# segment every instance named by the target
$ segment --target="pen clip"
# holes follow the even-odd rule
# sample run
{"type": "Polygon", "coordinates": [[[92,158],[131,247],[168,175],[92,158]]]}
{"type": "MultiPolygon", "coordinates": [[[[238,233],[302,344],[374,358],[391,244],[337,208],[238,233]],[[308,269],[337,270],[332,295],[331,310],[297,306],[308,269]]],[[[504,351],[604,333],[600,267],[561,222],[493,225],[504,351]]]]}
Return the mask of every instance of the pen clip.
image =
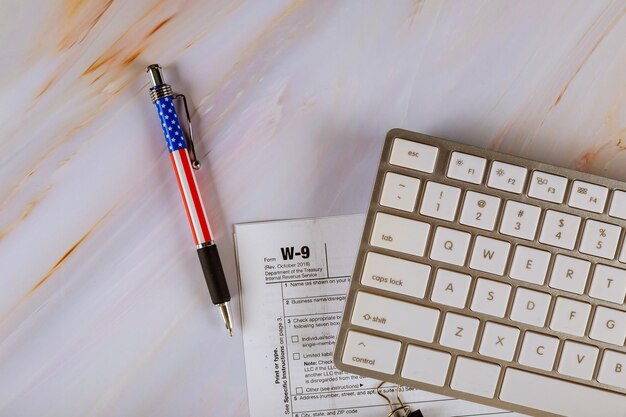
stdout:
{"type": "Polygon", "coordinates": [[[195,150],[193,139],[193,134],[189,111],[186,98],[183,94],[176,93],[171,96],[175,99],[181,98],[183,103],[188,125],[189,139],[185,138],[189,152],[190,156],[191,164],[194,170],[200,169],[201,165],[199,161],[197,160],[195,150]]]}

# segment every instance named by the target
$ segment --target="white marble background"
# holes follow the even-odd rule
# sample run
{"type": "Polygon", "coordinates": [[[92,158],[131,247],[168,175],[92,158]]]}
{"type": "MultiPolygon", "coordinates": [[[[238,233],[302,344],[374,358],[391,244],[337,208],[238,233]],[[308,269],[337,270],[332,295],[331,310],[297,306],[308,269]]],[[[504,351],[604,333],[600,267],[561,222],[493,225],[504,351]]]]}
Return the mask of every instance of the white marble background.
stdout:
{"type": "Polygon", "coordinates": [[[238,301],[231,233],[233,222],[365,212],[384,135],[390,128],[401,127],[626,180],[626,1],[294,1],[0,0],[0,312],[0,417],[193,416],[246,416],[247,407],[241,332],[228,339],[206,291],[158,123],[147,94],[146,63],[162,63],[169,81],[190,98],[203,168],[197,175],[220,244],[237,311],[238,301]]]}

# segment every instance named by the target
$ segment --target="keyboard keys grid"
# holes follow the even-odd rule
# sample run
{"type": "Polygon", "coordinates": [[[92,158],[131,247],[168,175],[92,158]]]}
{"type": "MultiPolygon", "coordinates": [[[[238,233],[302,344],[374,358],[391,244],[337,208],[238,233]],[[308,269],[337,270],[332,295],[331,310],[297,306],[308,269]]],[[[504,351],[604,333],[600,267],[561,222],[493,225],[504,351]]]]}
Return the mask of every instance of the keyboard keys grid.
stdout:
{"type": "MultiPolygon", "coordinates": [[[[423,168],[413,169],[389,163],[394,141],[389,137],[385,147],[342,324],[337,341],[336,362],[338,368],[424,389],[427,380],[429,390],[495,405],[509,368],[597,388],[620,395],[626,394],[626,388],[613,378],[608,364],[619,365],[623,354],[625,360],[624,341],[614,332],[602,328],[601,322],[611,323],[614,329],[626,315],[622,290],[626,294],[626,265],[619,260],[623,244],[625,220],[616,216],[622,211],[612,204],[614,193],[618,201],[621,196],[616,190],[626,188],[623,183],[581,174],[445,141],[404,132],[397,137],[415,138],[422,146],[434,146],[436,150],[424,148],[433,160],[402,163],[423,168]],[[400,342],[395,370],[381,375],[370,365],[365,372],[348,359],[343,363],[339,357],[352,350],[346,343],[346,335],[358,333],[400,342]],[[386,263],[379,259],[379,269],[365,270],[365,257],[386,257],[405,262],[404,267],[421,271],[419,282],[405,289],[402,279],[382,273],[386,263]],[[395,302],[423,308],[417,313],[400,314],[395,325],[422,329],[388,331],[387,317],[367,310],[368,303],[358,303],[370,297],[381,297],[382,304],[391,302],[390,310],[396,312],[395,302]],[[490,396],[486,384],[483,399],[479,394],[457,389],[467,382],[460,377],[452,381],[460,358],[459,374],[480,368],[488,375],[498,366],[498,376],[490,396]],[[536,265],[545,266],[545,278],[527,277],[513,269],[518,248],[536,265]],[[448,364],[446,373],[404,368],[407,361],[418,364],[428,359],[448,364]],[[547,237],[548,220],[561,229],[573,228],[560,236],[564,243],[541,238],[542,231],[547,237]],[[586,187],[597,201],[586,207],[580,197],[572,201],[569,196],[587,185],[595,185],[601,188],[586,187]],[[580,352],[596,352],[595,364],[577,372],[570,361],[591,358],[580,352]],[[385,220],[400,217],[409,223],[397,226],[397,235],[383,233],[385,220]],[[382,184],[392,173],[398,201],[391,203],[394,193],[386,193],[382,184]],[[596,234],[603,246],[608,237],[608,249],[594,248],[584,234],[596,234]],[[523,307],[514,308],[519,294],[520,302],[537,309],[535,316],[525,317],[523,307]],[[508,204],[509,212],[529,221],[530,227],[504,217],[508,204]],[[416,189],[414,202],[403,200],[407,188],[416,189]],[[532,347],[537,343],[534,356],[545,356],[545,364],[533,363],[532,347]],[[452,297],[444,293],[449,283],[459,292],[452,297]],[[413,230],[413,238],[406,242],[400,234],[413,230]],[[474,172],[462,179],[462,165],[474,172]],[[474,158],[464,159],[463,154],[484,158],[484,163],[474,158]],[[603,283],[613,285],[618,294],[603,287],[603,283]],[[528,195],[530,189],[537,196],[555,201],[537,199],[528,195]],[[477,218],[488,220],[486,226],[479,226],[477,218]],[[485,298],[502,298],[496,305],[485,298]],[[564,214],[550,219],[549,211],[564,214]],[[547,265],[540,254],[549,254],[547,265]],[[485,338],[499,345],[489,347],[485,338]],[[473,302],[480,293],[483,302],[473,302]]],[[[411,148],[411,143],[403,143],[405,150],[411,148]]]]}

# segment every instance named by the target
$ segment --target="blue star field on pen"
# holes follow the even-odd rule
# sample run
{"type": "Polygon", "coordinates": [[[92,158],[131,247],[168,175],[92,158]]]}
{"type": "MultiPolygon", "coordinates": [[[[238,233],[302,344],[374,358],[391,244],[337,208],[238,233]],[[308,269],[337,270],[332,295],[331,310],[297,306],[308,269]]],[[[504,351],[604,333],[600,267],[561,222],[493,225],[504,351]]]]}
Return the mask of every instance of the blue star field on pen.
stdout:
{"type": "Polygon", "coordinates": [[[156,101],[156,103],[161,124],[165,137],[167,143],[168,151],[172,152],[177,150],[186,148],[186,143],[180,126],[179,121],[173,101],[172,97],[165,97],[156,101]]]}

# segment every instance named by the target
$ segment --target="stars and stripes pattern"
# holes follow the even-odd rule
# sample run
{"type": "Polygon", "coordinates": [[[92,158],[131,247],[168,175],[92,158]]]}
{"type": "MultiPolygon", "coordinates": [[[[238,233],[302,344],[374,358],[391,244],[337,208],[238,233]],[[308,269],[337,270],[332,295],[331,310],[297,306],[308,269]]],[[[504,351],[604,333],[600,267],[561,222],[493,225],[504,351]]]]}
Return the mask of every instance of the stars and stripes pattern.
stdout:
{"type": "Polygon", "coordinates": [[[212,233],[194,174],[186,145],[173,102],[172,97],[165,97],[156,101],[156,105],[167,144],[170,157],[181,193],[189,222],[196,245],[203,243],[213,241],[212,233]]]}
{"type": "Polygon", "coordinates": [[[168,96],[169,97],[164,97],[156,101],[156,105],[160,120],[162,129],[166,140],[169,153],[177,150],[186,148],[187,147],[176,111],[172,97],[168,96]]]}

